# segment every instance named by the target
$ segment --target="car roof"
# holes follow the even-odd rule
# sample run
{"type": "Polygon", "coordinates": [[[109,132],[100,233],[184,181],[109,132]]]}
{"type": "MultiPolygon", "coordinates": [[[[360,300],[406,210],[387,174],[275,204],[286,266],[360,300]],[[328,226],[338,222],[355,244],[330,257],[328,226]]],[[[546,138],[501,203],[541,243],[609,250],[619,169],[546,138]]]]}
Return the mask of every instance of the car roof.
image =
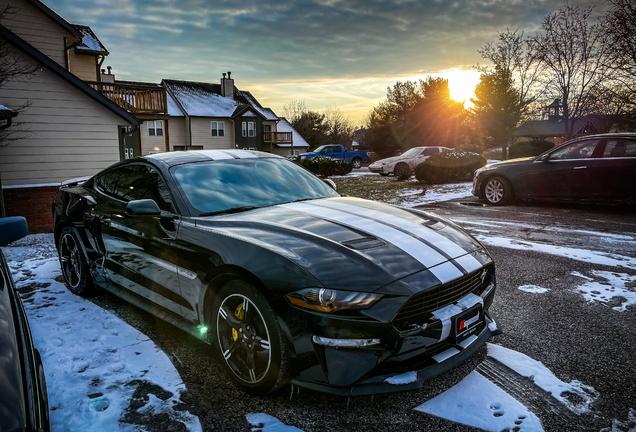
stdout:
{"type": "Polygon", "coordinates": [[[188,163],[220,160],[266,158],[275,158],[284,159],[283,157],[275,154],[257,151],[232,149],[226,150],[203,150],[175,151],[159,153],[144,156],[140,159],[146,159],[155,163],[160,162],[168,166],[171,166],[188,163]]]}

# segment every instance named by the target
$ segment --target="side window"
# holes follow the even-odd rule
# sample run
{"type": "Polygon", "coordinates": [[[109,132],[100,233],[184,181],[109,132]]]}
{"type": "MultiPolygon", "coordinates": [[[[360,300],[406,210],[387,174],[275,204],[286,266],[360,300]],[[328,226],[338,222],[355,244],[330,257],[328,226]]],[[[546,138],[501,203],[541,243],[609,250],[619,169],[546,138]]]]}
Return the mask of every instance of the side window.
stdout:
{"type": "Polygon", "coordinates": [[[155,121],[148,121],[147,123],[148,135],[151,136],[163,136],[163,120],[157,120],[155,121]]]}
{"type": "Polygon", "coordinates": [[[242,122],[242,137],[246,137],[247,135],[247,122],[242,122]]]}
{"type": "Polygon", "coordinates": [[[600,140],[584,140],[564,146],[550,155],[550,160],[563,160],[582,159],[591,158],[597,145],[600,140]]]}
{"type": "Polygon", "coordinates": [[[636,140],[624,139],[614,139],[612,140],[608,140],[602,156],[603,158],[626,157],[632,157],[636,158],[636,140]]]}
{"type": "Polygon", "coordinates": [[[167,186],[155,169],[147,165],[130,165],[116,170],[111,171],[97,178],[96,183],[99,189],[106,194],[114,198],[124,201],[128,201],[144,199],[153,199],[162,210],[173,211],[172,200],[167,186]]]}
{"type": "Polygon", "coordinates": [[[430,156],[439,153],[439,149],[437,148],[425,148],[420,155],[421,156],[430,156]]]}

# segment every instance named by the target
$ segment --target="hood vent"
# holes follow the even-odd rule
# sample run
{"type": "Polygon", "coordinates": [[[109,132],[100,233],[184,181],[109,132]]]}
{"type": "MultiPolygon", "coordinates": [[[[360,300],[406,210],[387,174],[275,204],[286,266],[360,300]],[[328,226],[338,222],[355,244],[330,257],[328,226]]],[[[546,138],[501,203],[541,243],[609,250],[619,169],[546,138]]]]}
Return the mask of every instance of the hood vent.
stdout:
{"type": "Polygon", "coordinates": [[[355,250],[363,250],[381,247],[383,247],[388,244],[384,241],[376,238],[370,237],[356,239],[343,242],[341,244],[355,250]]]}

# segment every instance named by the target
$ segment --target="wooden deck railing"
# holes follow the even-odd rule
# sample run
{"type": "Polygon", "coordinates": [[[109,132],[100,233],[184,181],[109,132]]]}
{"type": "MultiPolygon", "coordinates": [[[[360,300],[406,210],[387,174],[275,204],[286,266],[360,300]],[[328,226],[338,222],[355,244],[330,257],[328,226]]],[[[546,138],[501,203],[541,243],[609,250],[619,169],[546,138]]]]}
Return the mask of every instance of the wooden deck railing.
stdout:
{"type": "Polygon", "coordinates": [[[292,132],[263,132],[263,142],[269,143],[270,142],[280,144],[292,144],[293,140],[292,136],[292,132]]]}
{"type": "Polygon", "coordinates": [[[93,82],[87,82],[87,84],[121,107],[134,114],[150,114],[167,113],[167,100],[165,88],[154,86],[148,86],[132,84],[93,82]]]}

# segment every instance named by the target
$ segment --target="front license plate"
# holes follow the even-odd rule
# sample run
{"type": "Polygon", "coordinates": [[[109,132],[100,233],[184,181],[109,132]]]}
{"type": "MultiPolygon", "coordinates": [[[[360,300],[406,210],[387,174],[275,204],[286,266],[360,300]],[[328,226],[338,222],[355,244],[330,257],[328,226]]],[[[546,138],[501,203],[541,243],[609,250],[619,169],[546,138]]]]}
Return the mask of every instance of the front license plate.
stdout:
{"type": "Polygon", "coordinates": [[[456,317],[455,318],[456,344],[459,343],[475,333],[479,324],[482,320],[482,310],[481,305],[472,308],[456,317]]]}

